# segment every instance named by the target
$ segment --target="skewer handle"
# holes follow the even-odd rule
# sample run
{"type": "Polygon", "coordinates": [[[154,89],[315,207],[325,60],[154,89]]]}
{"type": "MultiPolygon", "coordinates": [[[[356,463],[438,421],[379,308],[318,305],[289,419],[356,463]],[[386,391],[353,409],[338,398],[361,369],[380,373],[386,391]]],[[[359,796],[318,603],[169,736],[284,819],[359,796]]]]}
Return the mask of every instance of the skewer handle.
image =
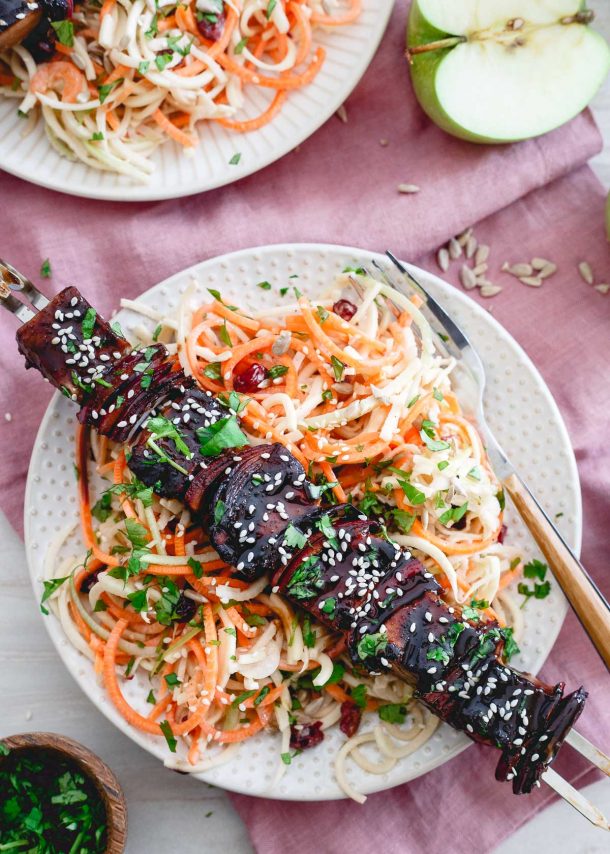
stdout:
{"type": "Polygon", "coordinates": [[[515,474],[511,474],[503,484],[521,516],[545,557],[553,574],[605,664],[610,670],[610,606],[584,568],[565,542],[549,518],[520,478],[515,474]]]}

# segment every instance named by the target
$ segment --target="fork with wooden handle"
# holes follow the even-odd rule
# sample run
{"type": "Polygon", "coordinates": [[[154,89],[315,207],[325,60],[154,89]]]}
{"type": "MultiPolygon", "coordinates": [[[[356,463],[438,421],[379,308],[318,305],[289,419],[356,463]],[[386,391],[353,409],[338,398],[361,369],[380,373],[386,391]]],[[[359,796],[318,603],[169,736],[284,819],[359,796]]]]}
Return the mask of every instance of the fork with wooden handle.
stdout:
{"type": "Polygon", "coordinates": [[[472,402],[472,410],[485,441],[486,450],[494,470],[545,557],[554,576],[606,666],[610,670],[610,605],[510,462],[488,425],[484,414],[483,397],[485,385],[485,370],[477,351],[460,328],[400,261],[389,250],[386,255],[401,274],[401,281],[387,270],[376,264],[377,269],[391,286],[399,291],[417,292],[424,300],[421,310],[439,335],[439,349],[445,349],[455,360],[460,383],[472,402]]]}

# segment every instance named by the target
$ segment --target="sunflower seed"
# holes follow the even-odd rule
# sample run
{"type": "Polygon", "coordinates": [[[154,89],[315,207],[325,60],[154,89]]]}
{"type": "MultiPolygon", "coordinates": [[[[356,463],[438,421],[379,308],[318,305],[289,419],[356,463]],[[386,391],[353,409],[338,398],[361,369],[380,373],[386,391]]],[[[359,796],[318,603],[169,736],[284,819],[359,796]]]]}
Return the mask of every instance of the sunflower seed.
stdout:
{"type": "Polygon", "coordinates": [[[331,387],[336,393],[348,395],[352,393],[354,388],[353,384],[345,382],[347,383],[333,383],[331,387]]]}
{"type": "Polygon", "coordinates": [[[502,291],[502,287],[492,284],[485,284],[480,290],[481,296],[486,297],[492,297],[496,295],[502,291]]]}
{"type": "Polygon", "coordinates": [[[336,111],[336,116],[344,123],[348,123],[348,117],[346,108],[343,103],[336,111]]]}
{"type": "Polygon", "coordinates": [[[542,269],[551,262],[544,258],[540,257],[536,257],[531,260],[531,265],[534,270],[540,270],[542,269]]]}
{"type": "Polygon", "coordinates": [[[527,276],[523,277],[519,277],[519,280],[524,284],[533,287],[540,287],[542,284],[542,279],[539,277],[534,277],[527,276]]]}
{"type": "Polygon", "coordinates": [[[437,257],[437,261],[438,265],[443,272],[445,272],[449,269],[450,261],[450,257],[447,248],[443,247],[438,250],[437,257]]]}
{"type": "Polygon", "coordinates": [[[557,270],[557,265],[551,262],[549,262],[541,268],[538,269],[538,277],[540,278],[545,279],[553,275],[557,270]]]}
{"type": "Polygon", "coordinates": [[[465,251],[467,258],[470,259],[474,257],[477,247],[478,247],[478,243],[475,237],[472,234],[468,239],[466,244],[465,251]]]}
{"type": "Polygon", "coordinates": [[[477,277],[485,273],[489,268],[487,264],[485,263],[481,263],[479,264],[473,268],[473,271],[477,277]]]}
{"type": "Polygon", "coordinates": [[[475,256],[475,263],[477,266],[487,261],[489,257],[490,253],[490,247],[484,244],[480,244],[477,249],[475,256]]]}
{"type": "Polygon", "coordinates": [[[460,277],[462,284],[465,289],[472,289],[476,287],[477,283],[476,277],[472,269],[467,266],[468,265],[463,265],[460,272],[460,277]]]}
{"type": "Polygon", "coordinates": [[[399,193],[408,194],[415,194],[420,192],[420,187],[416,185],[412,184],[403,183],[398,185],[398,189],[399,193]]]}
{"type": "Polygon", "coordinates": [[[605,295],[606,294],[610,291],[610,284],[602,283],[594,286],[595,290],[605,295]]]}
{"type": "Polygon", "coordinates": [[[531,265],[526,263],[519,263],[508,267],[508,272],[515,276],[519,278],[525,276],[531,276],[533,272],[533,269],[531,265]]]}
{"type": "Polygon", "coordinates": [[[477,287],[481,288],[487,286],[492,286],[495,284],[488,279],[484,277],[477,277],[477,282],[476,280],[477,287]]]}
{"type": "Polygon", "coordinates": [[[451,259],[456,260],[462,255],[462,247],[457,238],[451,238],[448,245],[448,249],[451,259]]]}
{"type": "Polygon", "coordinates": [[[278,335],[272,346],[272,353],[277,356],[280,356],[285,354],[289,348],[291,340],[291,334],[289,330],[282,330],[278,335]]]}
{"type": "Polygon", "coordinates": [[[473,228],[469,227],[456,238],[460,246],[464,247],[469,239],[473,233],[473,228]]]}
{"type": "Polygon", "coordinates": [[[581,261],[578,266],[579,271],[582,278],[586,283],[592,285],[594,281],[593,271],[590,264],[586,261],[581,261]]]}

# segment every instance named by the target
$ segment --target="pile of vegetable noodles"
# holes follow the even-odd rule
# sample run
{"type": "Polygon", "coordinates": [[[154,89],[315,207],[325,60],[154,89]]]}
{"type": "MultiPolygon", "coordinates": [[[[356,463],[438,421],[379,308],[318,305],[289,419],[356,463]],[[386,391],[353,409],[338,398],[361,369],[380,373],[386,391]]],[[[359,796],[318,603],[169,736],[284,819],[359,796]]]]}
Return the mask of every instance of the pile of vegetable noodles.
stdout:
{"type": "MultiPolygon", "coordinates": [[[[163,342],[171,354],[177,354],[186,372],[221,399],[231,413],[224,420],[222,442],[212,426],[201,436],[202,452],[212,456],[226,446],[281,441],[306,467],[327,506],[349,500],[384,523],[388,536],[413,553],[441,583],[447,602],[459,604],[468,619],[496,619],[500,626],[511,626],[517,639],[523,622],[511,585],[522,574],[522,562],[515,550],[503,542],[503,496],[474,426],[462,414],[451,384],[452,359],[439,352],[430,328],[413,300],[391,291],[382,283],[348,269],[313,302],[292,286],[281,288],[256,316],[225,302],[216,290],[204,303],[193,307],[195,288],[187,289],[178,308],[171,316],[123,299],[123,306],[138,311],[146,319],[135,330],[141,343],[163,342]]],[[[113,703],[131,726],[167,740],[169,765],[183,770],[203,771],[230,759],[241,744],[264,728],[278,732],[278,778],[297,752],[316,745],[326,729],[338,724],[348,738],[337,754],[336,771],[340,786],[352,797],[362,799],[346,780],[345,759],[349,756],[371,773],[388,773],[398,760],[417,749],[437,727],[437,720],[413,701],[410,688],[391,673],[374,677],[351,671],[342,640],[295,610],[269,588],[267,577],[250,583],[235,577],[180,502],[158,497],[129,473],[124,448],[81,428],[78,435],[79,487],[86,554],[70,559],[58,573],[56,558],[61,540],[49,554],[45,594],[74,646],[92,661],[113,703]],[[108,481],[92,505],[90,495],[88,462],[91,449],[97,472],[108,481]],[[379,762],[361,750],[362,743],[377,747],[379,762]],[[129,691],[133,705],[123,695],[126,681],[137,675],[129,691]]],[[[543,564],[527,564],[526,574],[539,577],[529,595],[545,595],[543,564]]],[[[180,442],[180,430],[170,423],[148,425],[180,442]]],[[[509,627],[505,633],[507,658],[517,649],[509,627]]],[[[271,291],[270,282],[258,282],[258,289],[271,291]]]]}
{"type": "MultiPolygon", "coordinates": [[[[361,0],[330,2],[323,0],[194,0],[184,3],[171,0],[103,0],[90,0],[78,5],[71,19],[54,23],[57,40],[52,61],[38,63],[22,44],[0,55],[0,94],[19,99],[19,114],[36,116],[40,108],[49,140],[60,153],[97,169],[113,171],[144,183],[154,169],[150,154],[161,144],[172,139],[187,149],[197,145],[196,123],[207,119],[239,133],[261,128],[280,111],[292,91],[310,84],[323,66],[326,51],[315,42],[315,29],[347,25],[359,18],[361,0]]],[[[239,162],[239,151],[230,162],[239,162]]]]}

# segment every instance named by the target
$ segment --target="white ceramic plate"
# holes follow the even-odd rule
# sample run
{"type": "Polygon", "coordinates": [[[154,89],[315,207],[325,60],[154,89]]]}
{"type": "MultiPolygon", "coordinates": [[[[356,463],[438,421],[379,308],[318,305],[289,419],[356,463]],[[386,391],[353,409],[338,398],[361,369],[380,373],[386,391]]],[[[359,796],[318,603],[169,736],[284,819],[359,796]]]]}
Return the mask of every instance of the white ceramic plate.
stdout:
{"type": "MultiPolygon", "coordinates": [[[[563,512],[558,524],[568,543],[578,550],[581,536],[581,505],[577,471],[568,436],[557,407],[538,372],[515,341],[487,312],[465,295],[424,270],[412,270],[470,336],[482,356],[488,376],[486,411],[499,440],[526,478],[550,515],[563,512]]],[[[143,304],[165,311],[176,306],[181,294],[194,276],[203,295],[204,285],[219,289],[227,300],[248,309],[265,301],[279,301],[278,288],[296,282],[301,291],[314,295],[347,265],[357,266],[379,256],[340,246],[296,244],[246,250],[206,261],[176,275],[146,292],[140,299],[143,304]],[[258,281],[267,280],[274,286],[269,292],[255,288],[258,281]]],[[[76,409],[58,392],[51,402],[39,430],[30,465],[25,504],[25,536],[30,570],[36,597],[40,596],[45,553],[67,526],[75,529],[66,554],[83,553],[77,521],[76,490],[73,472],[73,440],[76,409]]],[[[333,777],[332,762],[344,738],[337,728],[328,732],[323,744],[296,757],[282,780],[275,787],[271,786],[279,759],[277,735],[261,734],[242,746],[239,759],[201,775],[201,779],[224,788],[253,795],[295,800],[322,800],[343,797],[333,777]]],[[[388,775],[373,776],[348,763],[349,778],[358,790],[369,793],[411,780],[445,762],[472,742],[444,724],[418,752],[400,761],[388,775]]],[[[530,601],[525,610],[525,632],[516,666],[536,674],[551,649],[563,621],[568,605],[555,583],[545,601],[530,601]]],[[[128,728],[96,680],[90,662],[68,644],[58,622],[50,616],[44,622],[63,661],[93,703],[122,731],[161,760],[168,755],[165,741],[128,728]]],[[[518,544],[524,555],[536,555],[536,549],[512,508],[508,508],[508,542],[518,544]]],[[[135,679],[123,687],[129,699],[144,708],[148,687],[138,687],[135,679]]],[[[127,336],[143,318],[124,310],[117,316],[127,336]]]]}
{"type": "MultiPolygon", "coordinates": [[[[156,168],[147,185],[141,185],[123,176],[96,170],[61,156],[50,146],[41,120],[29,136],[22,138],[24,121],[17,115],[17,100],[0,97],[0,168],[35,184],[77,196],[118,201],[150,201],[187,196],[225,185],[258,171],[286,154],[310,136],[332,115],[351,93],[366,70],[382,38],[395,0],[363,0],[362,12],[355,24],[316,31],[315,40],[328,51],[323,67],[311,85],[291,93],[279,115],[267,126],[247,134],[238,134],[210,122],[199,124],[200,145],[189,156],[180,145],[171,141],[160,147],[152,157],[156,168]],[[241,155],[239,164],[231,166],[230,161],[238,151],[241,155]]],[[[262,113],[268,101],[268,95],[247,87],[248,118],[262,113]]]]}

